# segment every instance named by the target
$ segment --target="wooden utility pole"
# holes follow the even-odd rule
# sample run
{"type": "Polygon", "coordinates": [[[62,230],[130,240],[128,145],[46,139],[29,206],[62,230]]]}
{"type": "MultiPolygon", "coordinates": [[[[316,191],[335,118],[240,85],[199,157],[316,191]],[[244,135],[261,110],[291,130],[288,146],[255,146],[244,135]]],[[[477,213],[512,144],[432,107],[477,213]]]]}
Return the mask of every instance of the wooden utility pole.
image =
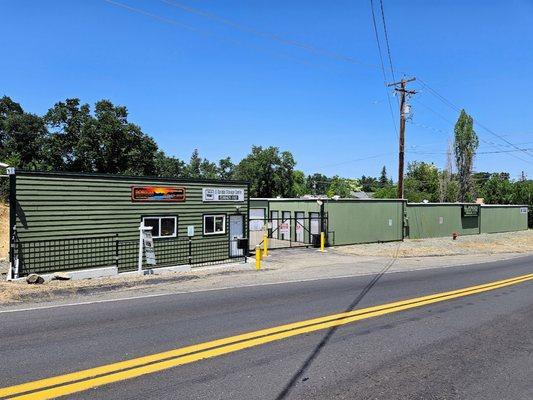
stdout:
{"type": "Polygon", "coordinates": [[[403,200],[404,190],[404,158],[405,136],[405,121],[406,95],[412,95],[416,93],[414,90],[407,90],[406,87],[407,83],[417,80],[413,77],[408,79],[403,79],[399,82],[395,82],[387,85],[389,87],[394,86],[396,92],[400,93],[400,121],[399,144],[399,156],[398,179],[398,188],[397,197],[403,200]]]}

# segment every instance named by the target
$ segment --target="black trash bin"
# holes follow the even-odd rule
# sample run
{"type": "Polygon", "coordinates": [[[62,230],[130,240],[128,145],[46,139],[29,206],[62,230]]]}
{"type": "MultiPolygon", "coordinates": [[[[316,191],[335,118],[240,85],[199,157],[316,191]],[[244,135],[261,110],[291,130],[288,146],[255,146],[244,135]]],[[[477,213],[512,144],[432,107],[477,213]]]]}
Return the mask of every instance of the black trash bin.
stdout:
{"type": "Polygon", "coordinates": [[[311,240],[312,238],[311,244],[312,242],[313,247],[318,248],[320,247],[320,234],[312,234],[311,240]]]}

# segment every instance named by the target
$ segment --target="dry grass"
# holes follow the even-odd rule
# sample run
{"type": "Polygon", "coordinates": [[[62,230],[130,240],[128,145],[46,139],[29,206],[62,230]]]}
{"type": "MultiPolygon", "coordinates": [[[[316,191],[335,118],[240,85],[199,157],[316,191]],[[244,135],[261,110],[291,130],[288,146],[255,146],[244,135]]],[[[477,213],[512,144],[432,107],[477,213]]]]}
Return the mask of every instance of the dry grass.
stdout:
{"type": "MultiPolygon", "coordinates": [[[[435,256],[458,255],[490,254],[513,253],[524,253],[533,252],[533,230],[504,233],[462,236],[455,240],[450,237],[411,240],[407,239],[401,244],[398,253],[398,257],[414,257],[435,256]]],[[[398,242],[393,242],[389,243],[376,243],[337,247],[337,250],[348,254],[364,256],[381,256],[392,257],[397,250],[398,242]]]]}
{"type": "Polygon", "coordinates": [[[0,259],[7,257],[9,248],[9,208],[7,205],[0,203],[0,259]]]}

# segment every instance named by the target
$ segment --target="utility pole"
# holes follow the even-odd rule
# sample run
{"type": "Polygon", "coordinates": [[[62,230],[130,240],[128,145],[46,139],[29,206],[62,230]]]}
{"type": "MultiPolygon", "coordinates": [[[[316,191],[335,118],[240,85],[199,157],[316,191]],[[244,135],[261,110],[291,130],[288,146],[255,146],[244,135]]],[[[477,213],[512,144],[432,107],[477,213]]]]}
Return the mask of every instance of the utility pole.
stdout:
{"type": "Polygon", "coordinates": [[[397,93],[400,93],[400,121],[399,144],[399,156],[398,179],[398,192],[397,197],[403,200],[404,194],[404,161],[405,127],[405,121],[406,95],[412,95],[417,92],[413,90],[407,90],[406,87],[407,83],[417,80],[413,77],[408,79],[403,79],[399,82],[391,83],[387,85],[389,87],[394,86],[397,93]]]}

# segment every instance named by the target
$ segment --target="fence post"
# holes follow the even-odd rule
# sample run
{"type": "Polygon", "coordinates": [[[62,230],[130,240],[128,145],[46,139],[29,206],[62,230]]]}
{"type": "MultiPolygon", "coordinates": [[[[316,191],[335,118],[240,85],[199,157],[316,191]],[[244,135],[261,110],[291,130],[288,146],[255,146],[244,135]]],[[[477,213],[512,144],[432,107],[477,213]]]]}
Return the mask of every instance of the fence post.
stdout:
{"type": "Polygon", "coordinates": [[[192,265],[192,239],[189,235],[188,246],[188,257],[189,265],[192,265]]]}
{"type": "Polygon", "coordinates": [[[115,234],[115,262],[117,270],[118,273],[119,265],[119,247],[118,234],[115,234]]]}
{"type": "Polygon", "coordinates": [[[143,220],[140,224],[139,229],[139,243],[138,264],[138,274],[142,276],[143,256],[143,236],[144,224],[143,220]]]}

